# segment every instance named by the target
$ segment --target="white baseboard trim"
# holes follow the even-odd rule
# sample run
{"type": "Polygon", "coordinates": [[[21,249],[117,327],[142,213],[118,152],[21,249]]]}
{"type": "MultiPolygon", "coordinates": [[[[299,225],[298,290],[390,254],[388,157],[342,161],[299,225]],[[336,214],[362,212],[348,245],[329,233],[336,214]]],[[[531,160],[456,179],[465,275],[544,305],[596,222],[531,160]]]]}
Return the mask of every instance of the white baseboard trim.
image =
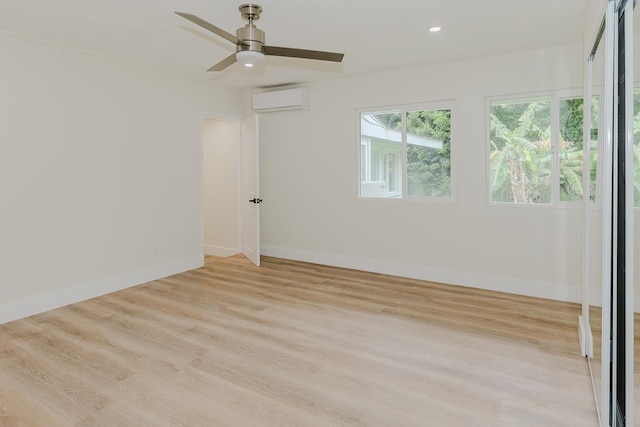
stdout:
{"type": "Polygon", "coordinates": [[[204,254],[209,255],[220,257],[227,257],[239,254],[241,252],[236,248],[229,248],[204,244],[204,254]]]}
{"type": "Polygon", "coordinates": [[[56,291],[8,304],[0,305],[0,324],[6,323],[65,306],[159,279],[198,268],[203,266],[203,258],[199,256],[148,268],[104,279],[98,280],[74,287],[56,291]]]}
{"type": "Polygon", "coordinates": [[[556,284],[523,279],[444,269],[425,266],[369,259],[360,257],[318,252],[267,245],[261,245],[261,255],[359,270],[442,283],[516,294],[534,297],[577,303],[582,303],[582,285],[573,286],[556,284]]]}

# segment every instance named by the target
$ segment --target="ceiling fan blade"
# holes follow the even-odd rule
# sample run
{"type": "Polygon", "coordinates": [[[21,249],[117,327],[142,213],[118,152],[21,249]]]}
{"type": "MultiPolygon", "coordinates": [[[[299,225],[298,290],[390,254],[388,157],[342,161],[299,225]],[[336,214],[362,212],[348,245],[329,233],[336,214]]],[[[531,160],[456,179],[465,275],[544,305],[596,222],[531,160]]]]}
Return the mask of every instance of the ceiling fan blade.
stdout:
{"type": "Polygon", "coordinates": [[[233,54],[224,59],[213,66],[206,71],[221,71],[228,67],[236,62],[236,53],[233,53],[233,54]]]}
{"type": "Polygon", "coordinates": [[[341,62],[345,54],[339,53],[310,50],[302,49],[268,46],[263,47],[265,55],[290,57],[310,59],[328,61],[337,62],[341,62]]]}
{"type": "Polygon", "coordinates": [[[235,36],[216,26],[194,15],[186,13],[178,12],[174,12],[178,15],[200,26],[237,45],[245,44],[235,36]]]}

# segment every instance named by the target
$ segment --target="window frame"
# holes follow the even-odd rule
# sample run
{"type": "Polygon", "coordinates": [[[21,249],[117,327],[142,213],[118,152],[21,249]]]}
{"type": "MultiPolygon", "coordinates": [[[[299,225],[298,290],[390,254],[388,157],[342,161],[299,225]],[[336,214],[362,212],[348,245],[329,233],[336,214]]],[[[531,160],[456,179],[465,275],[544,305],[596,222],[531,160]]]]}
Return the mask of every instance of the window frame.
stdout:
{"type": "MultiPolygon", "coordinates": [[[[356,134],[357,164],[356,199],[363,200],[392,201],[442,203],[450,204],[456,203],[457,183],[457,163],[456,158],[457,148],[455,143],[457,124],[456,100],[434,101],[367,108],[356,109],[356,134]],[[442,110],[444,109],[450,110],[450,171],[449,175],[450,189],[450,195],[441,197],[435,196],[424,196],[408,195],[407,150],[407,143],[406,116],[408,112],[427,110],[442,110]],[[362,158],[362,137],[361,120],[362,114],[373,113],[384,113],[386,112],[399,112],[401,117],[401,126],[400,175],[402,182],[402,188],[397,196],[381,197],[361,196],[362,158]]],[[[370,149],[364,160],[369,162],[371,154],[370,149]]]]}
{"type": "MultiPolygon", "coordinates": [[[[560,138],[560,100],[582,98],[585,103],[583,89],[567,89],[565,90],[499,95],[485,97],[485,136],[484,140],[485,148],[485,181],[486,189],[485,198],[487,206],[496,207],[540,208],[545,209],[553,208],[574,209],[582,209],[584,205],[584,194],[582,200],[574,201],[560,201],[560,152],[559,148],[560,138]],[[524,203],[492,201],[491,196],[492,192],[491,183],[491,108],[493,103],[502,101],[506,103],[531,102],[546,100],[550,101],[551,151],[551,187],[549,203],[524,203]]],[[[584,158],[583,160],[583,172],[584,170],[584,158]]]]}

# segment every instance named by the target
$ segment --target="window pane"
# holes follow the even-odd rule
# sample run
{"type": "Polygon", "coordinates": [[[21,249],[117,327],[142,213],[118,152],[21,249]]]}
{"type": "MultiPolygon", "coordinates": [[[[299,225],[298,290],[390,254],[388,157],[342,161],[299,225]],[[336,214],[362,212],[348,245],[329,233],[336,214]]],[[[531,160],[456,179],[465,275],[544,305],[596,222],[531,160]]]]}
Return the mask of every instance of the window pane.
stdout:
{"type": "Polygon", "coordinates": [[[559,126],[560,135],[559,142],[559,171],[560,201],[582,201],[583,193],[582,181],[583,163],[583,119],[584,115],[583,110],[583,98],[560,99],[559,110],[560,117],[559,126]]]}
{"type": "Polygon", "coordinates": [[[406,113],[407,139],[407,175],[408,195],[435,197],[449,197],[451,193],[450,172],[451,165],[450,154],[451,110],[447,109],[437,110],[411,111],[406,113]]]}
{"type": "Polygon", "coordinates": [[[495,101],[491,103],[490,169],[491,202],[530,203],[551,203],[551,158],[550,123],[550,100],[545,98],[532,101],[515,101],[511,102],[495,101]]]}
{"type": "Polygon", "coordinates": [[[361,162],[361,174],[360,197],[402,197],[402,173],[401,154],[402,148],[401,115],[400,111],[363,113],[360,116],[361,162]]]}
{"type": "Polygon", "coordinates": [[[634,145],[634,155],[633,159],[634,165],[634,207],[640,207],[640,92],[635,92],[634,97],[634,118],[633,123],[634,145]]]}
{"type": "Polygon", "coordinates": [[[360,161],[360,180],[362,181],[366,181],[367,179],[367,173],[368,169],[367,164],[367,148],[366,146],[361,144],[360,161]]]}

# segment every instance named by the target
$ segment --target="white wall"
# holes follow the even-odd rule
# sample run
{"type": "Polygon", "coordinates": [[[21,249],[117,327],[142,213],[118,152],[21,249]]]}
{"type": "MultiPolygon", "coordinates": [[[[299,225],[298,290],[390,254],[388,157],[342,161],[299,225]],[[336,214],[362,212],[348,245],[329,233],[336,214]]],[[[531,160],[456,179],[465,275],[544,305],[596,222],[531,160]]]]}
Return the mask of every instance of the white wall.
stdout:
{"type": "Polygon", "coordinates": [[[592,49],[595,38],[606,11],[608,0],[587,0],[584,16],[584,46],[585,60],[592,49]]]}
{"type": "Polygon", "coordinates": [[[487,202],[487,130],[486,97],[583,87],[583,45],[572,46],[499,57],[327,81],[311,85],[311,111],[270,114],[261,116],[261,194],[265,202],[261,205],[263,254],[286,257],[425,279],[577,302],[581,300],[582,232],[582,213],[579,209],[491,206],[487,202]],[[457,173],[457,202],[453,204],[357,199],[357,109],[447,99],[456,99],[456,140],[452,142],[457,173]]]}
{"type": "Polygon", "coordinates": [[[239,205],[240,183],[240,134],[241,125],[240,121],[208,119],[204,123],[204,212],[204,249],[206,254],[218,256],[230,256],[240,252],[239,233],[239,225],[240,210],[239,205]]]}
{"type": "Polygon", "coordinates": [[[202,262],[202,119],[204,111],[239,115],[243,113],[242,96],[234,91],[216,89],[209,84],[192,82],[41,43],[0,35],[1,62],[0,71],[0,323],[110,291],[199,266],[202,262]]]}

